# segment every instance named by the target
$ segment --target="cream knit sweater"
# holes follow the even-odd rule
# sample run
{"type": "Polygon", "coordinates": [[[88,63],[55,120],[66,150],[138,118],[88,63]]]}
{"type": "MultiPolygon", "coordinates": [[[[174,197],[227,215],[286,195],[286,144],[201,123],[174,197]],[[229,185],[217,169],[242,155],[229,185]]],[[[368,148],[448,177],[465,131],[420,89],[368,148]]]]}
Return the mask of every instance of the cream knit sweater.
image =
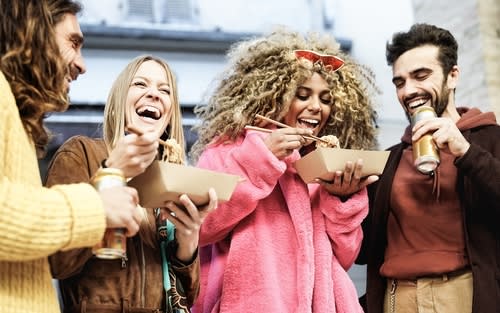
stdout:
{"type": "Polygon", "coordinates": [[[41,312],[59,312],[56,293],[53,287],[47,256],[57,251],[93,245],[101,239],[105,229],[105,217],[101,199],[93,187],[87,184],[60,185],[49,189],[42,187],[34,146],[25,132],[21,122],[15,100],[5,76],[0,71],[0,313],[9,312],[24,312],[28,313],[41,312]]]}

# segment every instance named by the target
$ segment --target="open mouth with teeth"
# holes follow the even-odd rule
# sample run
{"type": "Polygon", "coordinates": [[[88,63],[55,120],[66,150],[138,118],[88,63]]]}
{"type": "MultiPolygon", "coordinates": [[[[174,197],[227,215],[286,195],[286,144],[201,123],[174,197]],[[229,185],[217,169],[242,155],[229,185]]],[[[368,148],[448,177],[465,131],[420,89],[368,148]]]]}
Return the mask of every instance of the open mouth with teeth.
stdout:
{"type": "Polygon", "coordinates": [[[321,121],[314,119],[312,119],[298,118],[296,127],[307,128],[314,130],[319,126],[320,122],[321,121]]]}
{"type": "Polygon", "coordinates": [[[158,120],[161,118],[162,114],[158,108],[151,106],[142,106],[137,109],[136,112],[140,117],[154,119],[154,120],[158,120]]]}
{"type": "Polygon", "coordinates": [[[430,99],[428,98],[420,98],[416,100],[411,100],[407,102],[407,105],[409,109],[414,110],[424,105],[429,105],[430,107],[430,99]]]}

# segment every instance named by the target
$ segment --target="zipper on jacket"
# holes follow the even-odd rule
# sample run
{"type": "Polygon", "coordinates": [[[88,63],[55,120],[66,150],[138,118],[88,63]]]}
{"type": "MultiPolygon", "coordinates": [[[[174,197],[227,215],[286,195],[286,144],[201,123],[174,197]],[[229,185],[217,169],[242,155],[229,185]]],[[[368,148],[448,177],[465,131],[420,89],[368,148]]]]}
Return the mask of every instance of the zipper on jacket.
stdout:
{"type": "Polygon", "coordinates": [[[124,255],[121,259],[121,265],[122,269],[126,268],[128,259],[126,255],[124,255]]]}

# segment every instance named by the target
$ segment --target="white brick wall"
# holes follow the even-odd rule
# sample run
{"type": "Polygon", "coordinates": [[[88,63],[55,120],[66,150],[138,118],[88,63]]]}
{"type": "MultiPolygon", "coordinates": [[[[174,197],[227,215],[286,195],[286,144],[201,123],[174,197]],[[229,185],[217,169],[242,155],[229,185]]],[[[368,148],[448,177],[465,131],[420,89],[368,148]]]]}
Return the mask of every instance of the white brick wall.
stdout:
{"type": "Polygon", "coordinates": [[[486,65],[485,69],[486,81],[488,88],[489,98],[492,109],[496,114],[498,120],[500,120],[500,36],[500,1],[496,0],[479,0],[479,9],[481,36],[484,48],[483,52],[486,65]]]}
{"type": "Polygon", "coordinates": [[[458,64],[461,70],[461,77],[457,90],[456,101],[457,105],[474,106],[484,110],[496,112],[497,117],[500,121],[500,80],[497,75],[500,71],[500,16],[499,9],[500,5],[498,0],[442,0],[438,1],[432,0],[413,0],[415,16],[415,21],[430,23],[450,30],[456,38],[459,44],[458,64]]]}

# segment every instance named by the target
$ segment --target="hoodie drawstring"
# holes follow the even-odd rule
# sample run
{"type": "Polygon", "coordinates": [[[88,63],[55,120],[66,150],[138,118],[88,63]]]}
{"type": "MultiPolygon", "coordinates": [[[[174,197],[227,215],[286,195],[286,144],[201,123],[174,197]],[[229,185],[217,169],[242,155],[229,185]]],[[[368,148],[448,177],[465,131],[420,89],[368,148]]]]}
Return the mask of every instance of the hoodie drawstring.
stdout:
{"type": "Polygon", "coordinates": [[[436,198],[436,201],[439,202],[440,195],[440,191],[439,176],[440,176],[439,171],[439,167],[437,167],[431,174],[433,181],[433,185],[432,194],[434,194],[436,198]]]}

